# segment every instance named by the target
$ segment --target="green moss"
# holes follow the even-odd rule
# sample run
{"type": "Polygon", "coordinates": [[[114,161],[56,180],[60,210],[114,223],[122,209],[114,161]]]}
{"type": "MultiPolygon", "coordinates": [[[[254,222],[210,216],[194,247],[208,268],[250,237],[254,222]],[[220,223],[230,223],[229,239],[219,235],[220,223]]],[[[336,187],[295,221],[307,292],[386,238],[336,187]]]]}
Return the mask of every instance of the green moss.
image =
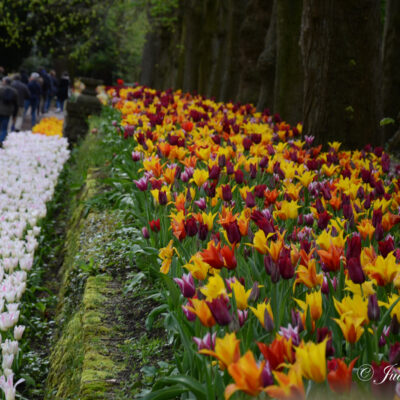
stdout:
{"type": "Polygon", "coordinates": [[[81,327],[81,313],[77,313],[70,320],[66,326],[60,338],[56,344],[51,355],[50,360],[51,367],[47,382],[47,394],[46,399],[58,400],[73,399],[78,397],[80,385],[82,362],[84,357],[83,350],[83,337],[81,327]]]}

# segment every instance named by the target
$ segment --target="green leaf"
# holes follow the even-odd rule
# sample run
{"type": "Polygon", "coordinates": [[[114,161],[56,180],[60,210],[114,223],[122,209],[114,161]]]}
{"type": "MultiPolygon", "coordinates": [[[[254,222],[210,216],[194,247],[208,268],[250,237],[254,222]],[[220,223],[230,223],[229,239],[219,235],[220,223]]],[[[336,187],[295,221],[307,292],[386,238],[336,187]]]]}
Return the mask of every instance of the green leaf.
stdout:
{"type": "Polygon", "coordinates": [[[154,392],[149,393],[142,398],[144,400],[170,400],[182,394],[183,393],[187,393],[188,391],[189,390],[178,385],[174,385],[176,386],[171,386],[167,388],[161,389],[154,392]]]}
{"type": "Polygon", "coordinates": [[[153,309],[149,314],[145,322],[145,325],[147,330],[151,330],[155,319],[158,316],[163,312],[168,309],[168,305],[167,304],[163,304],[153,309]]]}
{"type": "Polygon", "coordinates": [[[383,118],[380,122],[380,126],[390,125],[391,124],[395,124],[395,120],[394,119],[389,117],[387,117],[383,118]]]}
{"type": "Polygon", "coordinates": [[[159,384],[169,385],[174,384],[179,384],[185,387],[194,394],[197,400],[207,400],[206,391],[206,387],[195,379],[191,377],[183,375],[178,376],[168,377],[163,378],[158,381],[159,384]]]}

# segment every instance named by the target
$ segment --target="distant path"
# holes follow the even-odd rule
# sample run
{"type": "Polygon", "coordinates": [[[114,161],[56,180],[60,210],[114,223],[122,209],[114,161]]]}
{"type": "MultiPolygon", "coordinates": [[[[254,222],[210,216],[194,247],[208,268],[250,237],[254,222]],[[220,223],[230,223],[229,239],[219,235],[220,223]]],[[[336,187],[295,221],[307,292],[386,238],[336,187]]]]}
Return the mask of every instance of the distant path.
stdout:
{"type": "MultiPolygon", "coordinates": [[[[56,108],[54,107],[50,107],[49,111],[46,113],[42,114],[42,113],[37,116],[36,124],[37,123],[39,123],[42,118],[49,117],[55,117],[59,119],[64,119],[65,113],[66,112],[55,112],[56,108]]],[[[21,128],[22,131],[28,131],[32,129],[31,124],[31,118],[29,110],[28,113],[25,117],[21,128]]]]}

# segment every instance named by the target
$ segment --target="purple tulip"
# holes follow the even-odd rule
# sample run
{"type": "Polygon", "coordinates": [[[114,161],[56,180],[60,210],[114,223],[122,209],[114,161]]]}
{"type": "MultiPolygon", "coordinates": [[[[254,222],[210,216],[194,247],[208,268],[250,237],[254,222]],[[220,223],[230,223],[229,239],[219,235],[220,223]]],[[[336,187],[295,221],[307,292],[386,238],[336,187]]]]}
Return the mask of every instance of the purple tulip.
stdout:
{"type": "Polygon", "coordinates": [[[215,346],[216,338],[216,332],[211,335],[212,334],[208,333],[202,338],[193,337],[193,341],[195,342],[197,346],[199,351],[203,349],[212,350],[214,350],[215,346]]]}
{"type": "Polygon", "coordinates": [[[214,299],[210,302],[207,301],[207,304],[215,320],[218,324],[222,326],[227,325],[232,321],[232,317],[229,311],[227,302],[224,298],[220,297],[215,299],[214,299]]]}
{"type": "Polygon", "coordinates": [[[148,186],[148,179],[147,177],[143,177],[138,180],[134,180],[134,182],[139,190],[142,191],[146,191],[148,186]]]}
{"type": "Polygon", "coordinates": [[[189,272],[188,274],[184,274],[182,275],[182,279],[178,278],[174,278],[174,280],[178,285],[184,297],[188,298],[192,298],[195,295],[196,289],[193,277],[189,272]]]}
{"type": "Polygon", "coordinates": [[[354,257],[349,259],[347,263],[347,267],[350,279],[355,283],[357,284],[361,284],[365,281],[365,277],[360,261],[360,259],[354,257]]]}

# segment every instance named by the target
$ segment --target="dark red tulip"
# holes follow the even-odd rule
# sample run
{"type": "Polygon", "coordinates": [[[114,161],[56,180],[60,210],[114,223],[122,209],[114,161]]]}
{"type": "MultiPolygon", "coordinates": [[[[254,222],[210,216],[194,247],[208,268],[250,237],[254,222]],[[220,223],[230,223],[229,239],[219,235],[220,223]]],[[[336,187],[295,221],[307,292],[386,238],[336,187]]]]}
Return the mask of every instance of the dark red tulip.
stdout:
{"type": "Polygon", "coordinates": [[[393,365],[396,365],[400,363],[400,344],[399,342],[395,342],[397,343],[392,344],[390,348],[389,355],[389,363],[393,365]]]}
{"type": "Polygon", "coordinates": [[[158,220],[153,220],[149,222],[151,230],[155,232],[159,232],[160,230],[160,219],[156,219],[158,220]]]}
{"type": "Polygon", "coordinates": [[[365,281],[365,277],[359,258],[358,259],[354,257],[355,258],[350,258],[347,263],[347,268],[349,276],[352,281],[357,284],[361,284],[365,281]]]}
{"type": "Polygon", "coordinates": [[[193,217],[189,217],[185,222],[185,228],[187,235],[191,237],[196,235],[198,231],[197,222],[195,218],[193,217]]]}
{"type": "Polygon", "coordinates": [[[392,236],[390,235],[388,235],[384,241],[379,241],[378,244],[379,250],[381,254],[385,259],[389,253],[395,250],[394,241],[392,236]]]}
{"type": "Polygon", "coordinates": [[[291,261],[290,252],[290,250],[286,248],[283,248],[280,253],[278,261],[278,265],[280,273],[283,279],[290,279],[294,276],[295,270],[295,269],[291,261]]]}
{"type": "Polygon", "coordinates": [[[360,235],[356,234],[347,240],[347,244],[346,257],[348,260],[352,258],[359,258],[361,254],[361,239],[360,235]]]}
{"type": "Polygon", "coordinates": [[[242,170],[238,169],[239,170],[236,170],[234,174],[235,176],[235,180],[237,184],[242,184],[244,180],[244,174],[242,170]]]}
{"type": "Polygon", "coordinates": [[[227,325],[232,321],[232,317],[229,311],[228,304],[227,302],[224,298],[220,297],[215,299],[214,299],[210,302],[207,301],[207,304],[215,320],[218,324],[222,326],[227,325]]]}
{"type": "Polygon", "coordinates": [[[325,210],[323,213],[319,214],[318,223],[318,228],[321,230],[325,229],[327,226],[331,217],[327,211],[325,210]]]}
{"type": "Polygon", "coordinates": [[[245,201],[246,207],[251,208],[255,207],[256,203],[255,202],[255,198],[252,192],[247,192],[246,200],[245,201]]]}
{"type": "Polygon", "coordinates": [[[231,222],[225,226],[224,226],[227,233],[227,236],[230,243],[239,243],[241,240],[241,236],[239,228],[236,221],[232,222],[231,222]]]}

